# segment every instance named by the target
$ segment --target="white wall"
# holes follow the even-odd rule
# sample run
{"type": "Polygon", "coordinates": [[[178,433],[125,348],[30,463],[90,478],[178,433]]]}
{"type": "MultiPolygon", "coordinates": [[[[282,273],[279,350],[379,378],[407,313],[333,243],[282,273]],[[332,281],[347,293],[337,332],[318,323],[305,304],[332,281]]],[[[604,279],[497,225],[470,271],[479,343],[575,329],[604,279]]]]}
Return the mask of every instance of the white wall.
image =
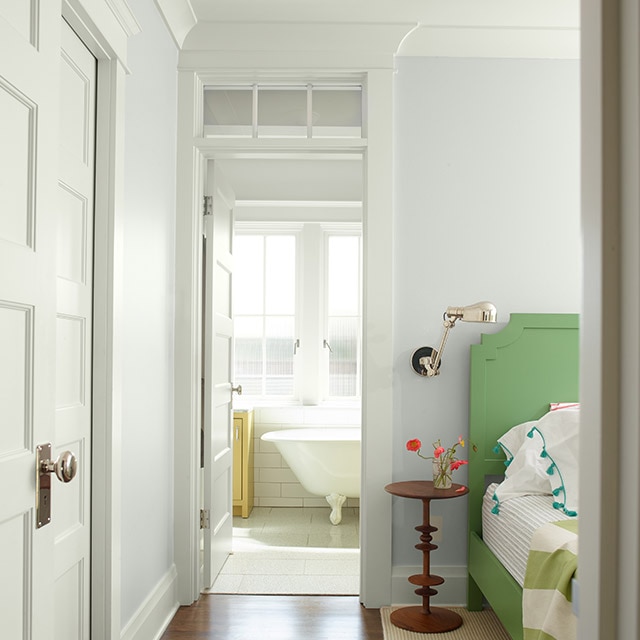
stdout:
{"type": "Polygon", "coordinates": [[[128,0],[143,31],[129,40],[128,60],[131,73],[126,85],[124,260],[124,327],[122,453],[122,626],[126,625],[173,566],[173,388],[175,179],[176,129],[176,47],[151,0],[128,0]]]}
{"type": "MultiPolygon", "coordinates": [[[[579,196],[579,65],[578,61],[421,58],[397,58],[395,106],[395,157],[394,396],[393,480],[430,479],[429,464],[403,448],[408,439],[418,437],[429,444],[439,436],[447,446],[468,432],[469,345],[479,341],[480,333],[500,330],[512,312],[579,312],[581,304],[581,250],[579,196]],[[439,378],[420,378],[410,367],[411,352],[422,345],[437,347],[441,338],[443,313],[448,305],[462,306],[482,300],[491,300],[498,307],[499,325],[457,324],[449,338],[439,378]]],[[[432,557],[432,565],[466,565],[467,500],[463,498],[432,504],[432,513],[443,516],[444,540],[432,557]]],[[[415,501],[395,499],[393,511],[393,567],[420,564],[415,527],[421,521],[421,505],[415,501]]],[[[465,469],[458,471],[455,480],[466,482],[465,469]]]]}

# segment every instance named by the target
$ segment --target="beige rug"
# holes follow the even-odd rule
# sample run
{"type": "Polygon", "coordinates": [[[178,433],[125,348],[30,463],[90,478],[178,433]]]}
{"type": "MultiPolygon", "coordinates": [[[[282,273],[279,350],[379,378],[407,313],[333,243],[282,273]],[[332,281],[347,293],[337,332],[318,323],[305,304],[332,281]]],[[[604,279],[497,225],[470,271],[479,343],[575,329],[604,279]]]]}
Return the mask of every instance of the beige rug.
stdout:
{"type": "Polygon", "coordinates": [[[381,613],[384,636],[384,640],[511,640],[509,636],[493,611],[489,609],[479,612],[470,612],[466,608],[452,607],[447,607],[459,614],[463,620],[463,625],[454,631],[434,634],[412,632],[394,626],[390,620],[390,613],[395,607],[381,607],[381,613]]]}

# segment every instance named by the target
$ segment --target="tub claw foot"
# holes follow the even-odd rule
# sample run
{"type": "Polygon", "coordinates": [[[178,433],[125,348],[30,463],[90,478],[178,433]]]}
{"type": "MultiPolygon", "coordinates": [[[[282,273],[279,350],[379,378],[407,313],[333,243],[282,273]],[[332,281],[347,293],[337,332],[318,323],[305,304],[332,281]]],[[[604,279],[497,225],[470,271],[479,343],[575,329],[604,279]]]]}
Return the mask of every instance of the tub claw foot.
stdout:
{"type": "Polygon", "coordinates": [[[346,499],[346,496],[337,493],[333,493],[325,497],[327,501],[332,508],[330,516],[330,520],[333,525],[336,525],[340,523],[342,519],[342,507],[346,499]]]}

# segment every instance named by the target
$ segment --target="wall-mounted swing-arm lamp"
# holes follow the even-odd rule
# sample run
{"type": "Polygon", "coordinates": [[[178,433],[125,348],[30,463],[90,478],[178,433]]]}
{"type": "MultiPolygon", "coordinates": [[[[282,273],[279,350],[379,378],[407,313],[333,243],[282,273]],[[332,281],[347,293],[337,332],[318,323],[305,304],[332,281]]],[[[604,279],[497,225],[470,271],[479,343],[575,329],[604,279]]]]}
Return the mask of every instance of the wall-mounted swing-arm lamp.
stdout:
{"type": "Polygon", "coordinates": [[[454,327],[458,319],[467,322],[497,322],[497,309],[491,302],[480,302],[464,307],[448,307],[443,316],[443,324],[445,329],[438,350],[428,347],[420,347],[412,354],[411,363],[415,372],[422,376],[431,377],[438,375],[442,355],[450,329],[454,327]]]}

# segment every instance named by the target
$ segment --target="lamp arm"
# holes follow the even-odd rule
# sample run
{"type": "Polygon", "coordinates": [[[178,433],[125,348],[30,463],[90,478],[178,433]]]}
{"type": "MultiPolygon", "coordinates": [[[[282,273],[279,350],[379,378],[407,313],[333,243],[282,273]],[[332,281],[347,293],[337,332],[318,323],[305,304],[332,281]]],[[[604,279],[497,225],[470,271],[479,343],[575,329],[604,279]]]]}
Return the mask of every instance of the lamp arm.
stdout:
{"type": "Polygon", "coordinates": [[[439,346],[436,352],[435,358],[433,360],[430,364],[431,374],[433,376],[438,375],[439,371],[438,370],[440,364],[442,353],[443,353],[450,329],[455,326],[456,317],[452,319],[445,319],[443,324],[445,329],[439,346]]]}

